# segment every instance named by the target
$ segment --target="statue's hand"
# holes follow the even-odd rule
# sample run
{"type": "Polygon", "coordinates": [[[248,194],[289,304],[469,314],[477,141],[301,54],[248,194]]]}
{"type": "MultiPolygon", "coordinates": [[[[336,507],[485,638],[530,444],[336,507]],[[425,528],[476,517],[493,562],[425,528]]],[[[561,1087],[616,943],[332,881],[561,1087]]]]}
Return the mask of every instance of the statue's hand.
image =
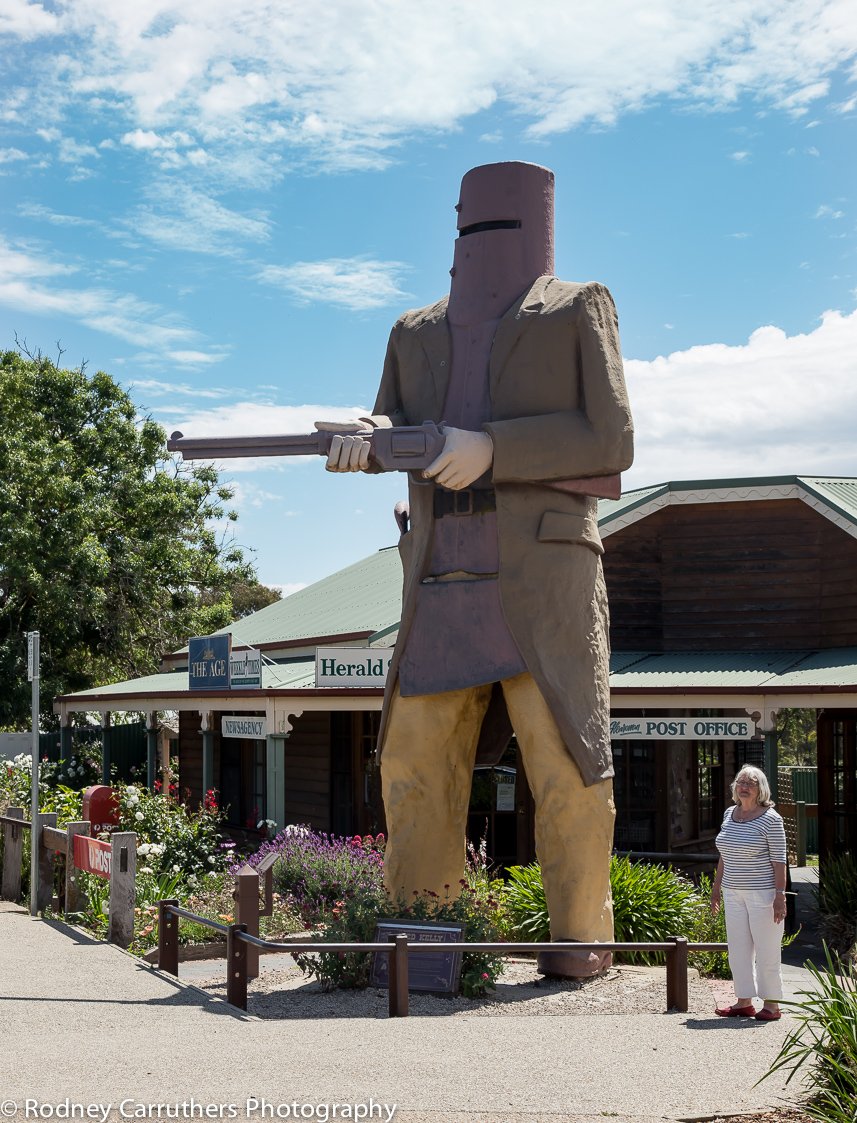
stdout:
{"type": "Polygon", "coordinates": [[[349,420],[344,422],[324,421],[315,422],[316,429],[326,432],[334,431],[337,435],[333,437],[327,461],[325,466],[327,471],[336,472],[356,472],[368,468],[371,449],[371,442],[363,438],[360,434],[373,432],[373,426],[361,420],[353,421],[349,420]],[[343,432],[353,434],[341,436],[343,432]]]}
{"type": "Polygon", "coordinates": [[[455,490],[459,490],[468,486],[490,469],[493,461],[493,442],[487,433],[462,430],[446,426],[443,431],[446,438],[443,451],[424,471],[425,478],[435,478],[442,486],[455,490]]]}

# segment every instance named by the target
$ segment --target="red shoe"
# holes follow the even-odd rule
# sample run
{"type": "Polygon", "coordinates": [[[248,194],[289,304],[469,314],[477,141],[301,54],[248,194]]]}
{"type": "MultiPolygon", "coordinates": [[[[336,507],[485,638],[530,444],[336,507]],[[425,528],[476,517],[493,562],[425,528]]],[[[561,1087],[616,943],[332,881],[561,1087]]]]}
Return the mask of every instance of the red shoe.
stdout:
{"type": "Polygon", "coordinates": [[[765,1021],[770,1021],[779,1020],[781,1017],[781,1011],[774,1012],[763,1007],[755,1016],[756,1020],[765,1021]]]}
{"type": "Polygon", "coordinates": [[[716,1008],[715,1012],[718,1016],[729,1017],[744,1016],[751,1017],[756,1016],[755,1009],[752,1005],[741,1007],[737,1007],[733,1005],[724,1009],[716,1008]]]}

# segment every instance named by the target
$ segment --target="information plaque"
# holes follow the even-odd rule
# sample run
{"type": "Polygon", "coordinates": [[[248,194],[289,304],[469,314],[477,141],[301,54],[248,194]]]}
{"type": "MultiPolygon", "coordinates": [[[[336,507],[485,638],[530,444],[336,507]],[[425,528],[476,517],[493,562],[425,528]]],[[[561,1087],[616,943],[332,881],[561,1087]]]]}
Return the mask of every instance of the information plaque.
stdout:
{"type": "MultiPolygon", "coordinates": [[[[458,994],[462,957],[462,952],[421,952],[408,955],[408,991],[448,995],[458,994]]],[[[397,935],[406,935],[410,943],[457,943],[463,940],[464,924],[455,922],[400,921],[389,918],[377,921],[374,936],[375,943],[393,942],[397,935]]],[[[374,953],[370,981],[371,986],[389,988],[389,955],[385,953],[374,953]]]]}

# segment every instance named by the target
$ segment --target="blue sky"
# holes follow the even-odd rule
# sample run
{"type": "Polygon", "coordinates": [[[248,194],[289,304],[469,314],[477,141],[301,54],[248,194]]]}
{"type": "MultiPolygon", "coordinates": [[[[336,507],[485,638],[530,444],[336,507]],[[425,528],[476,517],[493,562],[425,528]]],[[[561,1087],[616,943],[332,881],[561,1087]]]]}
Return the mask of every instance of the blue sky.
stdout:
{"type": "MultiPolygon", "coordinates": [[[[523,158],[548,165],[557,175],[557,273],[568,280],[602,280],[616,298],[639,451],[627,488],[667,479],[781,473],[856,474],[857,363],[855,154],[857,9],[840,0],[699,0],[432,3],[331,0],[325,7],[249,0],[2,2],[0,6],[0,345],[13,345],[14,333],[50,353],[60,339],[68,362],[108,370],[167,428],[204,434],[308,430],[315,418],[352,416],[372,405],[389,329],[402,310],[435,300],[447,290],[459,178],[471,165],[523,158]]],[[[332,477],[314,462],[232,462],[240,542],[255,550],[261,580],[290,587],[310,582],[396,539],[392,507],[406,492],[400,477],[332,477]]]]}

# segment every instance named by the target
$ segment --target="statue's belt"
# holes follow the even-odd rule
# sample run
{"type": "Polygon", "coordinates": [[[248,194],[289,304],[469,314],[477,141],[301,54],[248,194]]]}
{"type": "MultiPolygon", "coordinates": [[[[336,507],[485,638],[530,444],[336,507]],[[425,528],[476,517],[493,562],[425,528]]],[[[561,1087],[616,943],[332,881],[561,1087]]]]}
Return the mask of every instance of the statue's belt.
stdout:
{"type": "Polygon", "coordinates": [[[434,494],[434,518],[438,519],[450,515],[460,516],[487,513],[496,511],[496,500],[494,488],[482,489],[462,489],[458,491],[445,491],[438,488],[434,494]]]}

